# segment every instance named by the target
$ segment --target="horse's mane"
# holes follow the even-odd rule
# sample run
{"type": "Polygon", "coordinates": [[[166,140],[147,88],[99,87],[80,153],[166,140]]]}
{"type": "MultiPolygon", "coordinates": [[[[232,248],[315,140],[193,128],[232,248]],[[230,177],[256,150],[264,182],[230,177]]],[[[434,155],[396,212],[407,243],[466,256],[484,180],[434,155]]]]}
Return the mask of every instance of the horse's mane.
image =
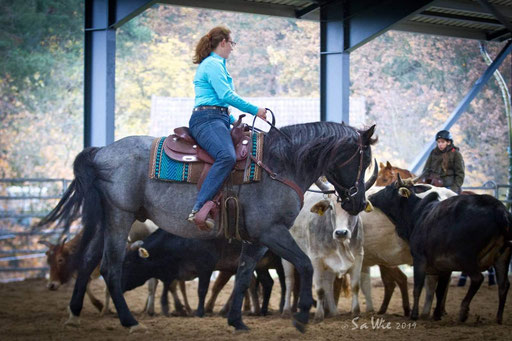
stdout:
{"type": "MultiPolygon", "coordinates": [[[[345,158],[355,152],[358,139],[358,134],[363,132],[347,125],[331,122],[314,122],[310,123],[291,125],[280,128],[283,133],[290,137],[291,142],[281,134],[274,129],[272,129],[265,139],[265,144],[270,150],[270,161],[275,167],[286,168],[287,165],[293,167],[293,169],[287,168],[287,170],[299,175],[310,174],[319,177],[326,168],[330,162],[335,162],[339,159],[345,158]],[[344,148],[350,143],[355,147],[344,148]]],[[[374,144],[377,139],[371,139],[370,144],[374,144]]]]}

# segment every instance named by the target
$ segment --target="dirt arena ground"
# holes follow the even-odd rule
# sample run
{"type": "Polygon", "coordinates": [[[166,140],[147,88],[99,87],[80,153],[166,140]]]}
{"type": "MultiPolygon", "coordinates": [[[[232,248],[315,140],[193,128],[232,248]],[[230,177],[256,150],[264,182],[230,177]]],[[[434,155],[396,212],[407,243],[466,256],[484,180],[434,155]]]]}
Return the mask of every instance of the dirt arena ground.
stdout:
{"type": "MultiPolygon", "coordinates": [[[[44,279],[12,283],[0,284],[0,340],[138,340],[142,338],[146,340],[309,340],[444,340],[510,340],[512,332],[512,298],[509,290],[503,325],[496,325],[495,318],[498,303],[497,286],[489,287],[485,281],[473,301],[468,321],[463,324],[457,322],[458,308],[467,288],[450,287],[447,305],[448,314],[442,321],[420,320],[415,323],[402,316],[401,302],[398,290],[392,300],[387,315],[377,315],[365,313],[356,321],[347,313],[350,307],[350,299],[342,298],[339,305],[341,316],[327,319],[321,323],[311,323],[305,334],[298,333],[292,325],[290,319],[284,319],[277,313],[279,298],[279,285],[276,279],[271,302],[272,315],[265,317],[244,316],[244,321],[252,330],[248,333],[233,333],[232,328],[227,325],[226,319],[217,315],[205,317],[201,319],[193,317],[167,317],[160,315],[159,301],[156,308],[157,314],[153,318],[141,314],[146,297],[146,287],[139,288],[126,294],[127,302],[138,320],[149,329],[143,334],[129,334],[127,329],[121,326],[114,314],[102,318],[86,297],[81,317],[81,326],[77,328],[62,326],[67,317],[66,308],[72,292],[72,285],[67,285],[54,292],[46,290],[44,279]],[[377,319],[381,321],[380,328],[375,326],[377,319]]],[[[383,289],[379,280],[374,280],[373,294],[374,304],[378,307],[382,301],[383,289]]],[[[196,282],[188,282],[187,290],[192,306],[197,305],[196,282]]],[[[216,307],[216,311],[220,310],[234,283],[230,281],[219,297],[216,307]]],[[[93,288],[98,297],[103,297],[103,282],[95,281],[93,288]]],[[[365,311],[364,299],[362,299],[362,310],[365,311]]]]}

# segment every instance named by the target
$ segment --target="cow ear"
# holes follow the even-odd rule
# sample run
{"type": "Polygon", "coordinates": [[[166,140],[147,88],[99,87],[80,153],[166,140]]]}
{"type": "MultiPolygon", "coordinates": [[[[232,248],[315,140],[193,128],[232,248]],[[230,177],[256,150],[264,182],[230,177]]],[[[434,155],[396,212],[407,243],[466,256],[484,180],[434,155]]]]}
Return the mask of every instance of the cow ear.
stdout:
{"type": "Polygon", "coordinates": [[[330,201],[325,199],[318,202],[314,205],[311,207],[310,212],[315,213],[321,216],[330,208],[330,201]]]}
{"type": "Polygon", "coordinates": [[[385,165],[381,162],[379,162],[379,169],[381,169],[385,167],[385,165]]]}
{"type": "Polygon", "coordinates": [[[407,198],[409,198],[409,197],[411,194],[410,190],[404,187],[400,187],[402,188],[399,188],[398,193],[400,196],[407,198]]]}
{"type": "Polygon", "coordinates": [[[364,211],[368,213],[373,211],[374,209],[374,208],[371,202],[368,200],[365,208],[364,211]]]}
{"type": "Polygon", "coordinates": [[[428,191],[432,188],[431,187],[423,185],[414,185],[412,188],[414,193],[418,194],[427,192],[428,191]]]}

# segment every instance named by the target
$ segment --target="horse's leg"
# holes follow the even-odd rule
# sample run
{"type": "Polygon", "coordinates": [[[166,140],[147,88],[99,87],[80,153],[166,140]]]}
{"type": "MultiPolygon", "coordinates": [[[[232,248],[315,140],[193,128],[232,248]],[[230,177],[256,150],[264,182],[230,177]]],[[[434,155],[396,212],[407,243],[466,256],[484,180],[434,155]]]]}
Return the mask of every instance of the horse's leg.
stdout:
{"type": "MultiPolygon", "coordinates": [[[[451,279],[451,272],[446,272],[448,273],[443,273],[438,275],[438,281],[436,291],[436,307],[434,311],[434,315],[433,316],[434,320],[440,320],[443,314],[444,306],[445,293],[448,287],[448,285],[451,279]]],[[[428,282],[428,276],[427,279],[428,282]]]]}
{"type": "Polygon", "coordinates": [[[272,233],[263,233],[260,237],[260,242],[276,254],[281,257],[289,261],[294,265],[300,276],[300,296],[298,304],[300,311],[293,316],[293,324],[299,331],[304,332],[309,319],[309,312],[313,303],[312,290],[313,267],[309,258],[299,247],[285,226],[274,225],[271,229],[272,233]]]}
{"type": "Polygon", "coordinates": [[[228,324],[232,326],[237,330],[248,330],[248,328],[242,321],[241,311],[244,294],[249,287],[253,272],[258,262],[263,256],[268,249],[262,245],[243,243],[238,268],[235,280],[235,286],[232,295],[233,297],[228,315],[228,324]]]}
{"type": "Polygon", "coordinates": [[[264,269],[260,270],[256,270],[258,278],[258,280],[261,284],[263,289],[263,296],[261,308],[260,313],[261,315],[266,316],[268,313],[268,307],[271,294],[274,283],[274,282],[268,270],[269,269],[264,269]]]}
{"type": "Polygon", "coordinates": [[[105,232],[105,244],[102,264],[100,270],[102,275],[105,279],[110,293],[118,314],[121,324],[126,327],[130,327],[130,333],[139,328],[132,328],[139,324],[132,315],[123,296],[121,285],[121,278],[122,264],[124,259],[126,248],[126,241],[128,237],[129,230],[135,219],[133,214],[112,208],[104,210],[107,216],[105,232]]]}
{"type": "Polygon", "coordinates": [[[496,320],[498,324],[502,324],[503,316],[503,312],[508,292],[510,285],[508,277],[508,267],[510,263],[512,250],[509,246],[500,254],[494,265],[495,272],[498,285],[499,301],[499,305],[497,313],[496,320]]]}
{"type": "Polygon", "coordinates": [[[154,306],[156,290],[158,284],[158,280],[156,278],[152,278],[147,281],[148,287],[148,295],[145,306],[144,311],[144,312],[150,316],[153,316],[155,312],[155,308],[154,306]]]}
{"type": "Polygon", "coordinates": [[[472,299],[480,287],[484,279],[484,278],[481,272],[477,270],[477,271],[468,274],[471,280],[470,288],[469,289],[461,304],[459,316],[459,321],[464,322],[468,319],[469,307],[472,299]]]}
{"type": "Polygon", "coordinates": [[[206,305],[205,310],[206,313],[212,313],[218,295],[222,289],[229,280],[233,274],[229,272],[225,271],[220,271],[215,281],[211,291],[211,295],[206,305]]]}
{"type": "Polygon", "coordinates": [[[282,314],[283,317],[291,316],[291,299],[292,291],[295,283],[294,273],[295,269],[291,263],[283,259],[282,258],[282,263],[285,276],[285,288],[286,286],[285,299],[282,314]]]}
{"type": "Polygon", "coordinates": [[[83,305],[84,296],[86,292],[86,288],[90,279],[91,274],[100,262],[102,256],[103,244],[103,233],[100,231],[95,231],[91,239],[85,248],[83,255],[79,261],[78,266],[77,277],[68,309],[69,317],[65,323],[66,325],[77,326],[81,323],[78,318],[82,309],[83,305]]]}
{"type": "Polygon", "coordinates": [[[366,311],[368,312],[372,312],[374,311],[372,298],[371,293],[371,286],[370,267],[368,266],[363,266],[361,270],[360,281],[360,286],[366,301],[366,311]]]}

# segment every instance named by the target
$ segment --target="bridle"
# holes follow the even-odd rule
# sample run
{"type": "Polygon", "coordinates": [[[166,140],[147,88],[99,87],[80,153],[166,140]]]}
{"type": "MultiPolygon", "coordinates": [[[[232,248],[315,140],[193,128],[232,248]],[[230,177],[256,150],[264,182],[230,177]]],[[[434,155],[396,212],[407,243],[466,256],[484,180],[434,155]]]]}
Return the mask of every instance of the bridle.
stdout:
{"type": "MultiPolygon", "coordinates": [[[[347,188],[341,185],[331,177],[326,174],[327,179],[331,184],[335,186],[336,190],[336,195],[338,203],[342,204],[351,200],[355,206],[353,199],[359,192],[358,186],[360,181],[360,176],[362,172],[363,168],[363,156],[365,147],[362,142],[361,134],[357,131],[358,137],[358,147],[354,154],[347,160],[337,167],[338,169],[343,167],[350,163],[359,153],[359,164],[356,179],[353,186],[347,188]]],[[[335,147],[331,153],[334,153],[337,149],[335,147]]],[[[333,157],[333,155],[330,156],[333,157]]]]}

